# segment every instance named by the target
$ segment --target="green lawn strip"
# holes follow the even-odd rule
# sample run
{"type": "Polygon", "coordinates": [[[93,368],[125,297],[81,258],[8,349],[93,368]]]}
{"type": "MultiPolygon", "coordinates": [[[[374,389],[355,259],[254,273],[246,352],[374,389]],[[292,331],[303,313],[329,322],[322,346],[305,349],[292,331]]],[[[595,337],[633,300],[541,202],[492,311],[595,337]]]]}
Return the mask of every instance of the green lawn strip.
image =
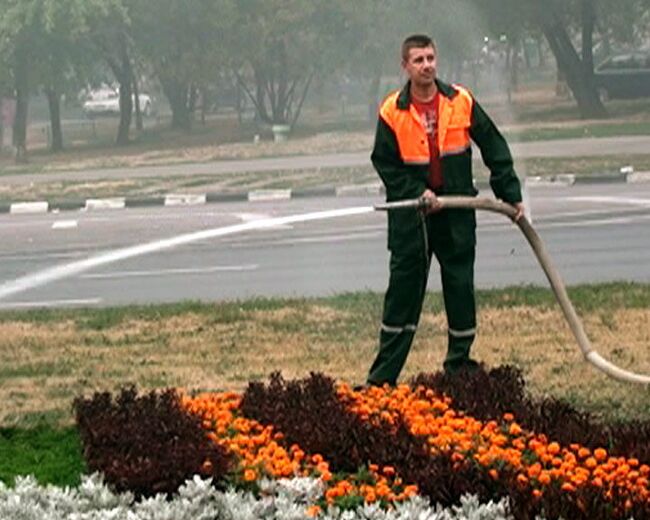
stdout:
{"type": "MultiPolygon", "coordinates": [[[[632,166],[635,171],[650,171],[650,154],[614,155],[604,157],[577,157],[555,158],[551,157],[539,158],[530,158],[519,160],[515,159],[515,166],[521,176],[524,172],[528,176],[551,176],[559,174],[573,174],[577,176],[619,173],[622,166],[632,166]]],[[[487,178],[487,171],[480,170],[479,174],[487,178]]]]}
{"type": "MultiPolygon", "coordinates": [[[[609,310],[623,308],[644,308],[650,305],[650,284],[644,284],[628,282],[610,282],[598,284],[583,284],[567,288],[570,299],[578,311],[585,312],[595,310],[609,310]]],[[[546,308],[553,308],[558,305],[550,288],[531,285],[521,285],[495,289],[476,289],[477,304],[481,306],[503,308],[524,305],[546,308]]],[[[369,291],[343,294],[317,300],[343,310],[357,311],[361,314],[368,314],[367,310],[375,310],[382,305],[383,294],[369,291]]],[[[429,292],[425,304],[430,311],[438,312],[443,309],[442,294],[429,292]]]]}
{"type": "MultiPolygon", "coordinates": [[[[33,185],[8,185],[0,196],[0,204],[22,201],[49,200],[54,207],[58,201],[81,200],[88,198],[119,197],[159,197],[169,193],[241,192],[256,189],[290,189],[297,190],[328,186],[361,185],[381,182],[371,166],[357,167],[288,170],[269,172],[248,172],[216,177],[210,175],[154,177],[112,182],[108,179],[83,181],[38,182],[33,185]]],[[[559,174],[592,175],[619,173],[621,167],[630,165],[637,171],[650,171],[650,154],[614,155],[602,157],[544,157],[521,159],[515,158],[515,165],[520,176],[551,176],[559,174]]],[[[477,156],[474,162],[474,173],[477,181],[486,181],[490,174],[477,156]]]]}
{"type": "Polygon", "coordinates": [[[631,122],[594,123],[570,127],[564,126],[536,128],[532,127],[520,130],[504,132],[504,135],[512,142],[523,142],[553,140],[579,138],[598,138],[637,135],[650,135],[650,122],[646,121],[629,121],[631,122]]]}
{"type": "MultiPolygon", "coordinates": [[[[105,308],[5,310],[0,312],[0,322],[17,321],[43,323],[72,320],[82,329],[102,330],[117,326],[125,319],[138,319],[150,321],[160,321],[179,314],[190,313],[210,315],[220,322],[226,323],[242,319],[251,311],[280,309],[287,306],[298,308],[314,303],[352,312],[358,317],[368,315],[380,308],[384,294],[372,291],[358,291],[325,297],[307,298],[259,298],[211,303],[192,301],[168,304],[132,305],[105,308]]],[[[598,284],[583,284],[567,288],[570,299],[578,311],[607,310],[618,308],[644,308],[650,305],[650,284],[627,282],[609,282],[598,284]]],[[[478,306],[510,307],[524,305],[548,308],[558,305],[550,288],[531,285],[521,285],[495,289],[477,289],[476,294],[478,306]]],[[[443,307],[441,293],[428,292],[425,303],[430,311],[439,312],[443,307]]]]}
{"type": "MultiPolygon", "coordinates": [[[[557,98],[554,100],[541,103],[521,102],[516,101],[512,104],[510,112],[515,114],[518,121],[529,123],[533,125],[542,122],[560,122],[577,121],[581,118],[576,102],[557,98]]],[[[628,100],[611,100],[604,104],[609,117],[619,119],[630,117],[636,120],[643,119],[647,121],[650,117],[650,104],[647,98],[628,100]]]]}
{"type": "Polygon", "coordinates": [[[0,480],[9,485],[13,485],[16,476],[33,474],[41,484],[52,484],[60,486],[75,486],[79,484],[81,475],[85,470],[85,464],[82,458],[79,436],[75,428],[56,429],[47,425],[40,426],[28,429],[6,428],[0,429],[0,480]]]}

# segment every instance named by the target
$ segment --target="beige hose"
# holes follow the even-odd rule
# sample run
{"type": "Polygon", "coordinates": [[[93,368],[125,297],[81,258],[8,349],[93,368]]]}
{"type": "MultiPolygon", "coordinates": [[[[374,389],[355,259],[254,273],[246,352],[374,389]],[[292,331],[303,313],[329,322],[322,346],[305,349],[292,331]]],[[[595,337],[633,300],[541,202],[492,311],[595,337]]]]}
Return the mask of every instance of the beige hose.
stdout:
{"type": "MultiPolygon", "coordinates": [[[[593,350],[578,316],[567,294],[564,284],[547,251],[540,237],[525,217],[521,217],[516,223],[526,237],[550,283],[553,291],[579,347],[587,361],[606,374],[621,381],[645,384],[650,384],[650,376],[634,373],[618,367],[605,359],[593,350]]],[[[509,204],[491,199],[460,196],[442,196],[437,198],[441,208],[479,209],[503,214],[512,219],[516,214],[515,208],[509,204]]],[[[421,199],[375,205],[375,209],[382,210],[405,208],[422,207],[426,205],[421,199]]]]}

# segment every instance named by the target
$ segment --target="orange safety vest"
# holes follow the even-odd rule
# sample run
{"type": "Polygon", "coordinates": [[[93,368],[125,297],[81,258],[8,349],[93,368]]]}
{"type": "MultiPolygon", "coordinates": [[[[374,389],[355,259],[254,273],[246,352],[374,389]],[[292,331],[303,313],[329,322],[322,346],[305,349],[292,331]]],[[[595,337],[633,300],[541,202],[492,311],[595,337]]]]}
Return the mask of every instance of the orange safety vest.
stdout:
{"type": "MultiPolygon", "coordinates": [[[[401,158],[405,164],[414,165],[428,165],[430,160],[429,146],[425,128],[417,110],[413,104],[409,104],[408,110],[400,109],[396,103],[401,91],[397,91],[387,97],[380,110],[380,116],[392,130],[396,137],[401,158]]],[[[461,86],[453,85],[458,94],[450,98],[440,93],[437,129],[437,142],[441,158],[446,156],[464,153],[471,147],[470,130],[473,99],[469,92],[461,86]]]]}

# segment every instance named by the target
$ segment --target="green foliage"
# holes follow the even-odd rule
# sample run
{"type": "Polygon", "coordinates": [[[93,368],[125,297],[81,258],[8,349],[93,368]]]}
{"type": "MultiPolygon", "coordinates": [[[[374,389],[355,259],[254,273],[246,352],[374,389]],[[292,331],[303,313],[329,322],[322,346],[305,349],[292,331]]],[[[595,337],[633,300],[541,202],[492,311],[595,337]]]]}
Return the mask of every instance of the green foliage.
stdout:
{"type": "Polygon", "coordinates": [[[49,484],[74,486],[79,483],[81,474],[86,470],[81,454],[81,449],[78,432],[73,428],[55,429],[49,426],[42,425],[31,429],[0,429],[0,480],[9,485],[13,485],[15,476],[33,474],[41,484],[49,484]]]}

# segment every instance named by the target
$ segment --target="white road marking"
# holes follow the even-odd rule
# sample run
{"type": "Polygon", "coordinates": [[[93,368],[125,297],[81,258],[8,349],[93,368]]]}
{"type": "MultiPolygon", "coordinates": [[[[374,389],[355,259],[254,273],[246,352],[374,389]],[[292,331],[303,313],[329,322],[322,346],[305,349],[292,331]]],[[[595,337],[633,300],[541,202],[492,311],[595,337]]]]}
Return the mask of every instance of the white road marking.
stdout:
{"type": "Polygon", "coordinates": [[[602,196],[577,196],[573,197],[568,197],[564,200],[580,202],[598,202],[618,204],[635,205],[650,205],[650,199],[644,199],[628,197],[602,196]]]}
{"type": "Polygon", "coordinates": [[[359,239],[380,237],[385,233],[382,231],[376,231],[374,232],[369,232],[353,233],[330,235],[325,235],[312,237],[292,238],[274,240],[271,244],[285,245],[305,243],[334,243],[354,240],[359,239]]]}
{"type": "MultiPolygon", "coordinates": [[[[243,222],[253,222],[272,218],[269,214],[253,213],[249,213],[245,212],[243,213],[235,213],[232,215],[238,218],[243,222]]],[[[276,229],[293,229],[293,226],[289,225],[284,225],[280,226],[276,226],[276,229]]]]}
{"type": "Polygon", "coordinates": [[[52,224],[51,229],[66,229],[77,228],[78,226],[78,221],[76,220],[59,220],[61,221],[56,221],[52,224]]]}
{"type": "Polygon", "coordinates": [[[579,222],[557,223],[539,224],[534,227],[537,229],[572,227],[587,227],[608,225],[633,223],[642,220],[650,220],[650,215],[641,215],[643,216],[625,217],[614,217],[606,219],[599,219],[588,221],[579,222]]]}
{"type": "Polygon", "coordinates": [[[250,271],[258,269],[259,264],[248,264],[248,265],[214,266],[203,268],[185,268],[169,269],[151,270],[129,271],[119,271],[108,273],[86,274],[79,277],[86,279],[105,279],[120,278],[137,277],[160,276],[175,274],[202,274],[218,272],[235,272],[250,271]]]}
{"type": "Polygon", "coordinates": [[[9,309],[42,308],[69,306],[83,306],[96,305],[102,302],[102,298],[91,298],[87,299],[78,299],[56,300],[21,302],[6,302],[0,303],[0,309],[9,309]]]}
{"type": "Polygon", "coordinates": [[[0,260],[5,261],[24,260],[22,261],[33,260],[40,260],[53,258],[54,259],[63,258],[61,259],[72,258],[76,258],[84,255],[82,252],[70,252],[66,253],[48,253],[38,254],[38,253],[31,255],[26,254],[22,255],[0,255],[0,260]]]}

